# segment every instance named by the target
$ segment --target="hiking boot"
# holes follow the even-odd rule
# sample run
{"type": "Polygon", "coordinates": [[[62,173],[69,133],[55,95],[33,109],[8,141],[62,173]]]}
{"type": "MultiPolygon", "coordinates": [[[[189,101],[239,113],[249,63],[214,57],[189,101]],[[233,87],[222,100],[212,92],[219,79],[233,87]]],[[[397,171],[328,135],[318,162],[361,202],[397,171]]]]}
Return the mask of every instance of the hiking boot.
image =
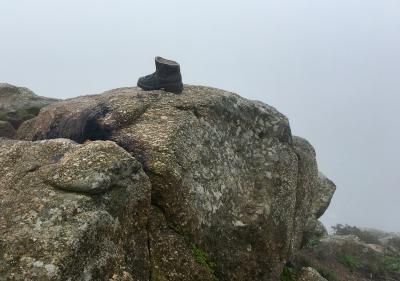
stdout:
{"type": "Polygon", "coordinates": [[[177,94],[181,93],[183,89],[182,79],[180,71],[180,66],[177,62],[165,59],[161,57],[156,57],[155,59],[156,71],[152,74],[139,78],[137,85],[144,90],[156,90],[163,89],[168,92],[171,92],[177,94]]]}

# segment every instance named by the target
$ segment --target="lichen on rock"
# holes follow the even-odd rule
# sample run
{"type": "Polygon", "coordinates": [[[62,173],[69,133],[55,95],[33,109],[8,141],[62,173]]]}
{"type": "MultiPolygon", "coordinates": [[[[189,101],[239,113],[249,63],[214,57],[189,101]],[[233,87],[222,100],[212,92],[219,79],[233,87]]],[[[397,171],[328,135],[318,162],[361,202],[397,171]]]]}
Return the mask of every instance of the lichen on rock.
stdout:
{"type": "MultiPolygon", "coordinates": [[[[122,149],[110,142],[96,142],[79,145],[70,140],[62,139],[29,142],[0,139],[0,226],[0,280],[109,280],[147,280],[149,273],[147,238],[146,228],[150,202],[150,185],[147,177],[134,159],[122,149]],[[105,188],[102,193],[94,197],[85,192],[66,192],[55,188],[43,179],[43,170],[57,172],[58,163],[63,161],[65,156],[69,159],[63,163],[80,163],[85,153],[90,151],[89,159],[102,159],[103,154],[107,152],[107,157],[114,160],[130,158],[129,163],[132,174],[124,179],[124,184],[117,178],[110,177],[109,185],[119,187],[114,189],[105,188]],[[118,279],[118,276],[132,276],[128,279],[118,279]]],[[[116,171],[114,166],[108,166],[112,161],[97,163],[93,167],[101,171],[100,164],[105,172],[116,171]]],[[[80,179],[81,175],[77,174],[66,174],[72,177],[68,184],[80,179]]],[[[84,175],[88,171],[86,166],[79,167],[84,175]]]]}
{"type": "Polygon", "coordinates": [[[109,141],[97,141],[89,142],[83,146],[77,146],[77,148],[69,151],[55,164],[46,166],[41,172],[42,179],[51,185],[64,190],[94,194],[104,192],[109,190],[113,187],[126,187],[131,183],[137,171],[141,169],[141,165],[128,153],[114,143],[109,141]]]}
{"type": "MultiPolygon", "coordinates": [[[[33,153],[28,157],[20,153],[12,158],[18,160],[18,167],[26,165],[20,161],[24,158],[28,167],[22,169],[37,176],[35,185],[63,196],[79,196],[87,199],[103,223],[93,227],[93,236],[98,228],[98,239],[107,239],[101,246],[106,256],[113,256],[105,245],[115,241],[109,237],[118,237],[118,258],[125,256],[125,261],[115,262],[103,261],[99,267],[93,260],[82,272],[101,272],[118,276],[131,276],[133,280],[222,280],[278,280],[284,264],[300,248],[308,220],[316,216],[313,205],[320,195],[315,151],[306,140],[292,136],[288,119],[274,108],[261,102],[247,100],[238,95],[214,88],[195,86],[185,86],[183,93],[179,95],[158,91],[145,92],[135,87],[115,89],[99,95],[79,97],[55,103],[43,108],[37,116],[20,127],[16,135],[27,142],[4,143],[15,147],[24,146],[29,152],[42,145],[53,146],[60,142],[66,147],[55,151],[51,157],[33,153]],[[126,231],[111,230],[121,228],[126,231]]],[[[4,178],[8,182],[0,187],[6,190],[16,178],[16,173],[4,178]]],[[[75,248],[87,252],[87,246],[83,242],[75,248]]],[[[78,222],[78,227],[84,228],[86,218],[78,222]]],[[[65,266],[73,266],[68,259],[65,266]]],[[[25,172],[20,173],[25,181],[25,172]]],[[[10,214],[13,206],[8,205],[10,214]]]]}

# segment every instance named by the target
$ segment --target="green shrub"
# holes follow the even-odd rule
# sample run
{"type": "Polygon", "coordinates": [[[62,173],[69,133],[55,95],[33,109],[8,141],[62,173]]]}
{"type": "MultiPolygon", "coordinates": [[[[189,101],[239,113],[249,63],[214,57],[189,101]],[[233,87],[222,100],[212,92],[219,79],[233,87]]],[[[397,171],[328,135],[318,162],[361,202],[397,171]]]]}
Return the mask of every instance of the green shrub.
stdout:
{"type": "Polygon", "coordinates": [[[285,266],[283,269],[281,276],[281,281],[292,281],[296,280],[294,278],[294,269],[288,266],[285,266]]]}
{"type": "Polygon", "coordinates": [[[311,248],[315,248],[320,245],[320,242],[321,238],[316,236],[313,236],[307,243],[306,247],[311,248]]]}
{"type": "Polygon", "coordinates": [[[208,260],[207,254],[199,247],[194,243],[191,244],[192,248],[192,251],[195,258],[198,263],[208,269],[213,276],[215,281],[218,281],[218,279],[215,275],[215,272],[216,264],[208,260]]]}
{"type": "Polygon", "coordinates": [[[356,257],[349,254],[345,253],[338,256],[338,260],[339,262],[353,270],[360,269],[363,267],[363,263],[356,257]]]}
{"type": "Polygon", "coordinates": [[[316,267],[318,268],[314,268],[320,273],[320,275],[329,281],[338,281],[338,278],[335,272],[331,270],[324,267],[316,267]]]}
{"type": "Polygon", "coordinates": [[[384,265],[386,270],[397,272],[399,272],[400,274],[400,258],[398,257],[396,257],[386,256],[384,260],[384,265]]]}

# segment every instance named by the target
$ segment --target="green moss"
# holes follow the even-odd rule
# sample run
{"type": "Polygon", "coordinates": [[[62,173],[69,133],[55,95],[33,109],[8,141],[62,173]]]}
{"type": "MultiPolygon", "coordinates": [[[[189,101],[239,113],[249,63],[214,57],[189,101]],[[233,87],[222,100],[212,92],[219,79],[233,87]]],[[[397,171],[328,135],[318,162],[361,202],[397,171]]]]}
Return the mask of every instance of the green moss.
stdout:
{"type": "Polygon", "coordinates": [[[208,266],[207,258],[206,253],[202,250],[196,245],[193,242],[192,247],[192,249],[197,262],[202,265],[204,266],[208,266]]]}
{"type": "Polygon", "coordinates": [[[385,269],[390,271],[399,272],[400,274],[400,258],[398,257],[396,257],[386,256],[384,260],[384,265],[385,269]]]}
{"type": "Polygon", "coordinates": [[[293,281],[295,280],[294,275],[294,269],[288,266],[285,266],[283,269],[281,276],[281,281],[293,281]]]}
{"type": "Polygon", "coordinates": [[[197,262],[201,265],[208,269],[213,276],[214,276],[214,280],[217,281],[219,280],[215,275],[216,264],[213,262],[209,261],[209,260],[206,253],[198,246],[194,243],[191,243],[192,249],[193,254],[197,262]]]}
{"type": "Polygon", "coordinates": [[[321,238],[317,236],[313,236],[307,243],[306,247],[311,248],[315,248],[320,245],[320,242],[321,238]]]}

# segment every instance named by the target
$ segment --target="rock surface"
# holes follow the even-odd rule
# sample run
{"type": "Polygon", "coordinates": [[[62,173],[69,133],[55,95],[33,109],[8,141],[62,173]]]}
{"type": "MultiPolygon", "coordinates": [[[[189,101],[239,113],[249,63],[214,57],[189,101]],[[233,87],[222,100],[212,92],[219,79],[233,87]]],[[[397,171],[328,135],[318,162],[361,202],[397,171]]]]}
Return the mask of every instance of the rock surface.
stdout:
{"type": "Polygon", "coordinates": [[[0,137],[11,138],[13,138],[16,134],[16,132],[14,128],[9,122],[5,121],[0,121],[0,137]]]}
{"type": "Polygon", "coordinates": [[[43,180],[53,186],[64,190],[94,194],[101,193],[109,190],[114,187],[119,186],[123,187],[128,185],[132,180],[131,176],[136,174],[141,168],[140,164],[121,148],[110,142],[89,142],[82,148],[65,153],[62,159],[53,165],[47,166],[41,173],[43,180]]]}
{"type": "Polygon", "coordinates": [[[214,265],[209,262],[205,253],[186,237],[182,235],[167,222],[161,210],[154,206],[151,212],[149,226],[149,244],[151,264],[153,265],[150,280],[170,280],[183,281],[187,280],[198,281],[214,281],[218,280],[214,275],[214,265]]]}
{"type": "Polygon", "coordinates": [[[314,269],[310,267],[306,267],[304,268],[303,268],[298,279],[298,281],[328,281],[328,280],[324,278],[314,269]]]}
{"type": "MultiPolygon", "coordinates": [[[[137,161],[126,152],[111,142],[94,142],[82,145],[78,145],[69,140],[58,139],[31,143],[27,142],[0,139],[0,165],[1,169],[0,192],[0,280],[148,280],[150,270],[148,258],[147,233],[146,229],[150,200],[150,183],[137,161]],[[70,177],[79,179],[87,172],[82,169],[82,175],[78,169],[75,174],[65,174],[66,178],[62,176],[63,168],[59,165],[67,159],[80,167],[87,163],[81,162],[88,149],[92,149],[91,159],[98,162],[105,158],[127,159],[132,172],[123,182],[111,177],[108,188],[96,196],[91,196],[87,193],[65,192],[57,188],[43,178],[42,174],[60,176],[59,183],[65,178],[72,187],[70,177]]],[[[84,183],[80,182],[78,186],[80,191],[84,183]]],[[[105,173],[108,167],[105,162],[105,173]]]]}
{"type": "Polygon", "coordinates": [[[12,126],[16,129],[25,121],[30,119],[36,116],[39,112],[41,108],[57,101],[56,99],[41,97],[36,95],[30,90],[26,88],[22,87],[18,87],[8,84],[4,83],[0,83],[0,121],[6,121],[12,124],[12,126]]]}
{"type": "Polygon", "coordinates": [[[312,211],[314,215],[317,219],[321,217],[325,212],[330,204],[332,198],[334,193],[336,190],[336,185],[329,179],[323,174],[320,171],[318,175],[318,179],[317,192],[318,196],[313,200],[312,211]]]}
{"type": "Polygon", "coordinates": [[[307,244],[311,239],[317,238],[321,238],[328,235],[328,233],[323,224],[318,220],[324,213],[328,207],[330,203],[336,189],[336,185],[324,175],[319,171],[316,187],[314,190],[311,209],[311,215],[308,219],[305,225],[302,244],[303,245],[307,244]]]}
{"type": "MultiPolygon", "coordinates": [[[[118,190],[146,183],[142,168],[151,184],[151,202],[143,207],[136,233],[128,231],[131,239],[139,242],[128,245],[134,252],[145,253],[138,267],[136,258],[124,264],[126,276],[132,276],[133,280],[244,280],[278,280],[283,266],[299,249],[309,220],[315,217],[314,207],[322,195],[314,149],[306,140],[292,136],[287,118],[272,107],[259,102],[246,100],[237,95],[208,87],[186,86],[181,96],[159,91],[144,92],[136,88],[120,88],[97,95],[80,97],[55,103],[43,108],[36,118],[29,120],[29,126],[20,126],[18,137],[32,142],[19,142],[25,146],[35,147],[42,143],[37,140],[64,138],[85,144],[68,144],[80,149],[69,149],[53,159],[54,163],[33,171],[51,192],[94,198],[118,190]],[[109,151],[110,142],[84,142],[88,140],[109,140],[117,143],[108,154],[104,155],[104,150],[109,151]],[[147,267],[139,278],[136,270],[147,267]],[[143,180],[129,178],[132,173],[143,180]],[[134,158],[141,163],[135,166],[134,158]],[[147,252],[140,247],[146,246],[147,252]]],[[[21,212],[9,204],[10,214],[21,212]]],[[[119,244],[123,253],[125,247],[123,238],[119,244]]],[[[112,203],[122,207],[126,200],[112,203]]],[[[129,220],[135,224],[138,219],[133,216],[129,220]]],[[[7,190],[9,184],[5,183],[0,188],[7,190]]],[[[117,276],[123,276],[112,265],[117,276]]],[[[147,198],[143,190],[142,198],[147,198]]]]}
{"type": "Polygon", "coordinates": [[[34,125],[37,117],[34,117],[34,118],[24,121],[17,129],[15,138],[18,139],[22,140],[26,138],[26,136],[31,135],[34,130],[35,132],[35,128],[34,125]]]}
{"type": "MultiPolygon", "coordinates": [[[[314,221],[314,211],[312,207],[317,199],[318,200],[321,195],[319,192],[318,170],[316,160],[316,156],[315,151],[311,144],[306,140],[300,137],[294,136],[293,141],[295,151],[298,158],[298,172],[296,202],[295,211],[299,213],[296,217],[296,234],[295,236],[297,239],[292,251],[295,252],[303,245],[308,238],[310,230],[310,221],[314,221]]],[[[314,228],[312,228],[313,232],[314,228]]]]}

